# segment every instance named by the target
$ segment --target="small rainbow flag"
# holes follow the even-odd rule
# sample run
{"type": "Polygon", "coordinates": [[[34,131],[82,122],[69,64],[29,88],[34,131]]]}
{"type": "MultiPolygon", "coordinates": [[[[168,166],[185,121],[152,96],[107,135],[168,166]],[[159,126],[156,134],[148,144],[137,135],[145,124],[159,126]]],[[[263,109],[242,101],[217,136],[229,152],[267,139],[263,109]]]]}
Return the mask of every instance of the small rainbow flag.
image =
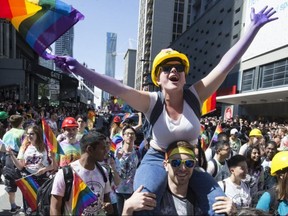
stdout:
{"type": "Polygon", "coordinates": [[[205,100],[202,106],[202,116],[214,111],[215,109],[216,111],[216,92],[214,92],[210,97],[205,100]]]}
{"type": "Polygon", "coordinates": [[[72,192],[73,190],[72,205],[72,215],[81,215],[86,207],[87,207],[97,200],[98,198],[83,181],[75,172],[73,175],[74,176],[73,187],[72,192]]]}
{"type": "Polygon", "coordinates": [[[211,140],[211,142],[217,142],[218,141],[218,137],[219,133],[223,132],[222,128],[220,124],[218,124],[214,132],[213,136],[211,140]]]}
{"type": "Polygon", "coordinates": [[[67,31],[75,24],[80,20],[84,19],[83,15],[71,6],[59,0],[0,0],[0,18],[8,19],[19,33],[30,46],[36,52],[45,59],[51,59],[51,55],[48,54],[45,50],[62,35],[67,31]]]}
{"type": "Polygon", "coordinates": [[[57,140],[52,130],[48,124],[45,120],[46,119],[42,118],[43,137],[43,138],[46,144],[51,152],[64,155],[64,151],[63,150],[57,141],[57,140]]]}
{"type": "Polygon", "coordinates": [[[118,133],[114,135],[111,141],[112,141],[110,147],[110,152],[114,155],[119,143],[121,143],[123,140],[122,136],[118,133]]]}
{"type": "Polygon", "coordinates": [[[18,186],[22,193],[24,198],[31,209],[33,213],[37,208],[37,191],[39,187],[38,183],[37,183],[34,179],[31,175],[19,179],[15,181],[16,185],[18,186]]]}

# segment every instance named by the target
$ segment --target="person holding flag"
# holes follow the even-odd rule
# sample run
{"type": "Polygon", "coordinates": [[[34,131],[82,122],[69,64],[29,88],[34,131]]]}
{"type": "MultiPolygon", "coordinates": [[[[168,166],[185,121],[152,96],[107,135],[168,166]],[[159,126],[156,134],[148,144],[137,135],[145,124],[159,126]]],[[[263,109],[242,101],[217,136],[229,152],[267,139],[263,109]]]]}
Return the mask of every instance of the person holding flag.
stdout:
{"type": "MultiPolygon", "coordinates": [[[[164,99],[163,105],[163,109],[159,117],[153,126],[152,131],[152,138],[150,142],[150,148],[145,155],[135,175],[134,190],[141,185],[145,186],[144,190],[156,193],[157,201],[159,205],[164,192],[167,179],[167,174],[162,165],[166,149],[171,142],[179,140],[187,140],[192,145],[197,145],[200,129],[201,104],[221,86],[227,75],[238,62],[250,45],[260,29],[266,24],[279,18],[272,16],[277,12],[272,8],[266,6],[257,14],[252,7],[251,14],[251,23],[246,32],[226,53],[215,68],[205,77],[186,89],[186,75],[189,73],[190,65],[188,57],[184,54],[170,48],[161,50],[155,58],[153,62],[151,74],[152,81],[157,87],[161,87],[161,95],[164,99]],[[187,101],[193,105],[193,108],[188,105],[187,101]],[[184,98],[188,94],[189,99],[184,100],[184,98]]],[[[103,75],[87,68],[71,57],[63,56],[59,56],[55,58],[55,64],[64,71],[70,73],[75,73],[87,80],[97,87],[109,93],[122,99],[130,106],[139,112],[143,112],[148,121],[150,122],[151,113],[158,100],[158,93],[137,90],[123,84],[111,77],[103,75]]],[[[206,214],[215,215],[212,206],[215,201],[215,196],[223,193],[213,178],[204,172],[194,172],[190,182],[190,189],[196,193],[202,211],[206,214]],[[209,205],[202,205],[207,198],[209,201],[209,205]]]]}
{"type": "MultiPolygon", "coordinates": [[[[102,134],[91,130],[89,133],[83,136],[80,142],[81,150],[81,155],[79,159],[71,163],[70,165],[73,171],[73,186],[69,201],[65,202],[64,211],[64,215],[86,215],[97,215],[101,214],[104,215],[104,210],[109,214],[113,214],[113,208],[110,202],[109,194],[111,191],[109,180],[105,182],[108,178],[107,170],[103,168],[97,163],[103,161],[106,153],[106,137],[102,134]]],[[[65,187],[65,181],[62,169],[59,169],[55,176],[51,192],[50,215],[61,215],[61,206],[64,201],[65,187]]]]}
{"type": "MultiPolygon", "coordinates": [[[[48,153],[47,149],[43,140],[43,136],[42,131],[40,127],[36,125],[32,125],[27,128],[26,135],[25,139],[23,141],[21,146],[17,157],[13,154],[12,149],[8,147],[7,151],[16,167],[20,170],[23,177],[33,174],[33,178],[38,184],[40,186],[46,181],[49,175],[49,171],[53,170],[56,163],[55,157],[54,153],[50,152],[51,158],[48,157],[48,153]]],[[[23,198],[24,210],[27,214],[31,213],[31,206],[26,203],[26,199],[23,198]]]]}

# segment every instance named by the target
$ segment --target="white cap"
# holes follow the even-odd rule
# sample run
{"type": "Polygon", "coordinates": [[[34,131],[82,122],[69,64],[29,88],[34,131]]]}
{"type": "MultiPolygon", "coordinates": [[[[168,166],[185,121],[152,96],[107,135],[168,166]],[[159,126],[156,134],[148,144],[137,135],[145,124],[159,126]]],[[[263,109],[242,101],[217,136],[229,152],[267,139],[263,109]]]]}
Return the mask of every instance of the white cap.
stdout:
{"type": "Polygon", "coordinates": [[[235,128],[233,128],[232,130],[231,128],[230,135],[234,135],[239,132],[238,131],[236,128],[235,128]]]}

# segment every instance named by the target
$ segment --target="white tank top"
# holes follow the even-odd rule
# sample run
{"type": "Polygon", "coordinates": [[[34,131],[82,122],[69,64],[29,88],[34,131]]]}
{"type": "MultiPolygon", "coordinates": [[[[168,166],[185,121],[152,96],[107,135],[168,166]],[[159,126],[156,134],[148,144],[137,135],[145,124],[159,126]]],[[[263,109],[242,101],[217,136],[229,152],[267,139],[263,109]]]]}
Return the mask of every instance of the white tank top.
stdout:
{"type": "MultiPolygon", "coordinates": [[[[162,112],[162,113],[154,125],[152,131],[152,138],[150,142],[151,145],[154,146],[156,145],[162,149],[166,150],[168,146],[175,141],[183,140],[187,141],[192,144],[197,144],[199,133],[200,135],[200,124],[199,120],[192,109],[184,99],[184,104],[183,111],[182,115],[176,120],[171,119],[167,113],[165,107],[162,112]]],[[[157,99],[157,92],[150,92],[150,105],[149,110],[145,113],[145,117],[149,119],[154,106],[155,106],[157,99]]],[[[199,97],[192,85],[189,89],[193,92],[199,101],[199,97]]],[[[202,107],[202,104],[199,105],[202,107]]]]}

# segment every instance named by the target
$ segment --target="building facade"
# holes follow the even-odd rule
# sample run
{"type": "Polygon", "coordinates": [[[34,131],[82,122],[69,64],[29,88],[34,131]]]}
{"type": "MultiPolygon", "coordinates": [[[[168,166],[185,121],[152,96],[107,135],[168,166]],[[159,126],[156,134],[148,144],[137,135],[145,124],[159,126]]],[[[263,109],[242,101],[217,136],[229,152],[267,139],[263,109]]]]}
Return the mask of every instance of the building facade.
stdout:
{"type": "Polygon", "coordinates": [[[123,84],[127,85],[133,88],[135,87],[135,74],[136,56],[136,50],[132,49],[128,49],[124,57],[125,65],[123,77],[123,84]]]}

